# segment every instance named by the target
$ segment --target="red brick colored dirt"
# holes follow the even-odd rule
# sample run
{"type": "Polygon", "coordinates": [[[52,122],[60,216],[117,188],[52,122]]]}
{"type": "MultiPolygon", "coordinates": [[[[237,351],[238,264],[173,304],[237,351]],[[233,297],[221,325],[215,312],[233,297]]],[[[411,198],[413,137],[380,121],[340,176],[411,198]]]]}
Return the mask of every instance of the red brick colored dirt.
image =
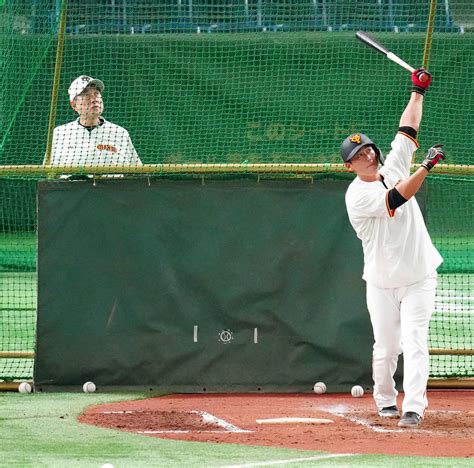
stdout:
{"type": "Polygon", "coordinates": [[[84,423],[131,432],[138,432],[148,436],[180,440],[281,447],[337,453],[361,453],[440,457],[474,457],[474,391],[429,391],[429,404],[422,425],[415,429],[402,429],[397,426],[398,420],[386,420],[378,416],[371,395],[365,395],[361,398],[354,398],[346,394],[180,394],[90,407],[79,419],[84,423]],[[259,424],[257,420],[284,417],[333,419],[331,424],[259,424]],[[202,411],[233,425],[226,428],[212,421],[202,419],[202,411]],[[232,432],[232,427],[250,432],[232,432]]]}

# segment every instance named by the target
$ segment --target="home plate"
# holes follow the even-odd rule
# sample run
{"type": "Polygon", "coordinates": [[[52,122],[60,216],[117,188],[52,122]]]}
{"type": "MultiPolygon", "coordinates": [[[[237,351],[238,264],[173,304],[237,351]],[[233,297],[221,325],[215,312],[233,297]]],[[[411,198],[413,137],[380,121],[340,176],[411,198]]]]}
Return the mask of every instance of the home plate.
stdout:
{"type": "Polygon", "coordinates": [[[335,422],[331,419],[317,418],[290,417],[283,417],[281,418],[262,419],[258,419],[255,421],[259,424],[327,424],[335,422]]]}

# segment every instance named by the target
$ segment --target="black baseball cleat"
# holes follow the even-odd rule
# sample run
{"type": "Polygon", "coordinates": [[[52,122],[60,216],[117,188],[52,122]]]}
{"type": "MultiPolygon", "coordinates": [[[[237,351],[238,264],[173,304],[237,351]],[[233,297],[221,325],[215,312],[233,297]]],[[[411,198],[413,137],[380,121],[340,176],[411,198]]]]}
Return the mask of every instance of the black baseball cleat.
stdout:
{"type": "Polygon", "coordinates": [[[415,412],[407,411],[409,412],[404,413],[398,424],[398,426],[411,428],[416,427],[421,424],[422,419],[420,415],[415,412]]]}
{"type": "Polygon", "coordinates": [[[394,405],[392,406],[385,407],[381,409],[380,409],[378,413],[380,417],[389,418],[397,418],[400,416],[398,408],[394,405]]]}

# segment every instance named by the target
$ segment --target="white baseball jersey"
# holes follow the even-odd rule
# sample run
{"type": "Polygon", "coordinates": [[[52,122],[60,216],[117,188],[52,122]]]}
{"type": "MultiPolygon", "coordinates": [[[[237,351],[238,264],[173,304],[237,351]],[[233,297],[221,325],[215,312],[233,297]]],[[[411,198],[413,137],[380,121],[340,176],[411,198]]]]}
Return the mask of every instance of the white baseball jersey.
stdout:
{"type": "Polygon", "coordinates": [[[398,182],[409,177],[412,155],[418,146],[415,140],[403,133],[398,133],[391,145],[391,150],[387,156],[385,165],[380,168],[379,172],[384,181],[364,182],[357,176],[349,186],[345,198],[350,222],[362,242],[364,255],[364,266],[363,279],[379,288],[395,288],[408,286],[422,280],[434,272],[442,262],[442,258],[434,246],[427,231],[421,211],[414,196],[395,210],[390,210],[388,203],[388,190],[394,188],[398,182]]]}
{"type": "Polygon", "coordinates": [[[102,124],[91,130],[87,129],[79,123],[79,119],[69,123],[54,128],[53,138],[51,164],[58,166],[81,166],[92,165],[128,166],[143,165],[133,145],[127,130],[104,119],[102,124]]]}

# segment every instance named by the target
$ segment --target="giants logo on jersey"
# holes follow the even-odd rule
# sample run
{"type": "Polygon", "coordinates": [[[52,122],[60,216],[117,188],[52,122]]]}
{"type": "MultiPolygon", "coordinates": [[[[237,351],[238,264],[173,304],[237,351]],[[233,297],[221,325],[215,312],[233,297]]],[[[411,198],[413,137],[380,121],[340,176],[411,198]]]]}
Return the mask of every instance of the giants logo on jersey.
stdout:
{"type": "Polygon", "coordinates": [[[109,151],[115,153],[119,152],[118,151],[118,150],[115,146],[106,144],[98,144],[97,147],[98,150],[105,151],[109,151]]]}

